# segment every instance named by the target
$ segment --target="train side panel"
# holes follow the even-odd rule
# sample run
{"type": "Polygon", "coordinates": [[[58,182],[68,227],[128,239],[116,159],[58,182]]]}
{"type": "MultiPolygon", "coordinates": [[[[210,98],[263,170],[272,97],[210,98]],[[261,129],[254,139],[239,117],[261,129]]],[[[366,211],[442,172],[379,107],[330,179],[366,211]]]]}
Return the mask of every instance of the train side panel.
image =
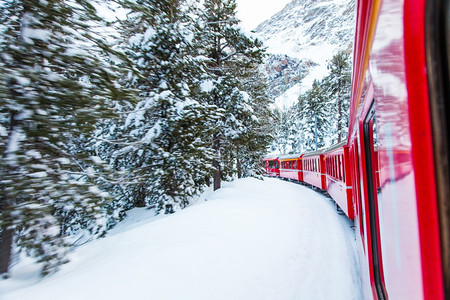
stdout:
{"type": "Polygon", "coordinates": [[[302,160],[303,172],[303,181],[314,186],[324,190],[326,189],[326,181],[325,166],[324,155],[321,153],[324,151],[318,151],[310,153],[304,155],[302,160]]]}
{"type": "Polygon", "coordinates": [[[303,181],[302,159],[302,155],[300,154],[292,154],[294,155],[282,156],[279,158],[280,164],[280,177],[283,178],[291,179],[297,181],[303,181]]]}
{"type": "Polygon", "coordinates": [[[432,138],[426,75],[425,46],[423,33],[425,1],[397,0],[358,1],[358,20],[356,33],[349,138],[353,165],[352,173],[361,177],[353,179],[357,232],[363,284],[366,299],[445,299],[444,294],[435,180],[433,166],[432,138]]]}
{"type": "Polygon", "coordinates": [[[279,163],[278,157],[268,157],[263,159],[263,162],[266,176],[274,177],[278,177],[280,176],[280,172],[279,163]]]}
{"type": "Polygon", "coordinates": [[[325,159],[326,177],[326,189],[328,193],[335,201],[338,205],[350,219],[354,219],[354,213],[352,197],[352,186],[349,161],[349,154],[348,147],[342,144],[337,146],[339,148],[328,151],[324,154],[325,159]]]}

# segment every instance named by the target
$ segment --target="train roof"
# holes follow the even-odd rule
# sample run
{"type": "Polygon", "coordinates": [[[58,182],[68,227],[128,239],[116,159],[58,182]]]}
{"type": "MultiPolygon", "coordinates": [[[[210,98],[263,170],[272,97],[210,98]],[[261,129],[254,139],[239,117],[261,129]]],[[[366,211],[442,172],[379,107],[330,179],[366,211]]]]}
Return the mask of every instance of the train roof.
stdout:
{"type": "Polygon", "coordinates": [[[297,154],[292,154],[280,155],[279,158],[281,160],[286,159],[290,159],[301,158],[303,154],[301,153],[295,153],[297,154]]]}
{"type": "Polygon", "coordinates": [[[337,144],[331,146],[324,151],[327,152],[333,151],[337,149],[342,148],[347,145],[347,141],[342,141],[344,142],[341,142],[337,144]]]}
{"type": "Polygon", "coordinates": [[[264,157],[263,160],[271,160],[278,159],[278,156],[267,156],[269,157],[264,157]]]}
{"type": "Polygon", "coordinates": [[[319,149],[319,150],[312,152],[306,153],[302,156],[306,157],[318,155],[325,153],[328,150],[326,149],[319,149]]]}

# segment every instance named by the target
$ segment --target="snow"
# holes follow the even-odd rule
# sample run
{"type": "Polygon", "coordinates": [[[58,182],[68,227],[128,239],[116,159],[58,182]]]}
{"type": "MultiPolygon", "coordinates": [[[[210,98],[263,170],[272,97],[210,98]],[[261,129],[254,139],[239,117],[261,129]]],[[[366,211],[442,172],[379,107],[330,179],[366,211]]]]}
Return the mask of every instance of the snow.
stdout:
{"type": "Polygon", "coordinates": [[[292,106],[298,102],[298,99],[301,93],[306,91],[302,91],[302,87],[300,83],[298,83],[293,86],[287,90],[282,94],[276,98],[275,99],[275,103],[272,105],[280,110],[288,108],[292,106]]]}
{"type": "Polygon", "coordinates": [[[209,80],[205,80],[200,84],[200,88],[202,92],[208,93],[212,91],[213,90],[215,86],[213,81],[209,80]]]}
{"type": "Polygon", "coordinates": [[[50,31],[43,29],[38,29],[26,27],[22,30],[22,36],[25,42],[30,44],[34,44],[33,39],[40,40],[44,42],[48,42],[50,39],[51,35],[52,35],[50,31]]]}
{"type": "Polygon", "coordinates": [[[144,209],[134,209],[122,223],[108,233],[107,237],[80,246],[70,256],[71,262],[63,266],[61,271],[47,278],[39,279],[37,267],[26,260],[15,266],[10,279],[0,281],[0,293],[3,300],[26,299],[237,299],[361,299],[361,293],[354,244],[354,232],[345,216],[337,214],[333,203],[322,195],[306,187],[272,178],[263,181],[247,178],[224,184],[223,188],[215,192],[207,191],[191,206],[173,215],[153,217],[153,211],[144,209]]]}
{"type": "Polygon", "coordinates": [[[8,134],[6,128],[4,127],[0,124],[0,136],[2,137],[6,137],[8,134]]]}

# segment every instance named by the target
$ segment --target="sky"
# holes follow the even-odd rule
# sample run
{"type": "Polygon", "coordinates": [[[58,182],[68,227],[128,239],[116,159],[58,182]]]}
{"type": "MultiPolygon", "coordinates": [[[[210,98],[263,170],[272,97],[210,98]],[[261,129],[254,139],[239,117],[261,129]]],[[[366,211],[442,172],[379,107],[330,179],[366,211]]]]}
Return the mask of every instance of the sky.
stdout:
{"type": "Polygon", "coordinates": [[[284,8],[291,0],[237,0],[238,7],[237,8],[237,15],[242,22],[241,24],[244,29],[249,31],[255,29],[259,24],[268,19],[275,14],[284,8]]]}

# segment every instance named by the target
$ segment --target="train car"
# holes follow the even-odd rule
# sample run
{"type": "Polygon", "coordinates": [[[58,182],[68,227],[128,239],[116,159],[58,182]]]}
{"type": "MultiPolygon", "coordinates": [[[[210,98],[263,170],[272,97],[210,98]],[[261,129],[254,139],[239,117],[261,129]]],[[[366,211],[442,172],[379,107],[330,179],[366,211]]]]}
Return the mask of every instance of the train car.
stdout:
{"type": "Polygon", "coordinates": [[[448,134],[450,115],[449,99],[450,21],[448,0],[427,1],[423,0],[358,0],[354,49],[348,143],[350,156],[358,251],[365,299],[412,299],[439,300],[450,299],[450,238],[449,147],[448,134]]]}
{"type": "Polygon", "coordinates": [[[303,154],[293,154],[291,155],[284,155],[279,157],[280,165],[280,177],[283,178],[291,179],[302,182],[303,180],[302,158],[303,154]]]}
{"type": "Polygon", "coordinates": [[[263,159],[263,162],[266,176],[274,177],[278,177],[280,176],[280,172],[279,163],[278,157],[267,157],[263,159]]]}
{"type": "Polygon", "coordinates": [[[350,219],[354,219],[354,212],[352,196],[352,185],[350,169],[349,150],[346,142],[342,142],[327,149],[324,153],[326,180],[326,189],[329,195],[334,199],[336,203],[348,217],[350,219]]]}
{"type": "Polygon", "coordinates": [[[325,171],[324,150],[319,150],[313,152],[307,153],[303,155],[302,159],[303,177],[303,181],[314,186],[326,191],[326,176],[325,171]]]}

